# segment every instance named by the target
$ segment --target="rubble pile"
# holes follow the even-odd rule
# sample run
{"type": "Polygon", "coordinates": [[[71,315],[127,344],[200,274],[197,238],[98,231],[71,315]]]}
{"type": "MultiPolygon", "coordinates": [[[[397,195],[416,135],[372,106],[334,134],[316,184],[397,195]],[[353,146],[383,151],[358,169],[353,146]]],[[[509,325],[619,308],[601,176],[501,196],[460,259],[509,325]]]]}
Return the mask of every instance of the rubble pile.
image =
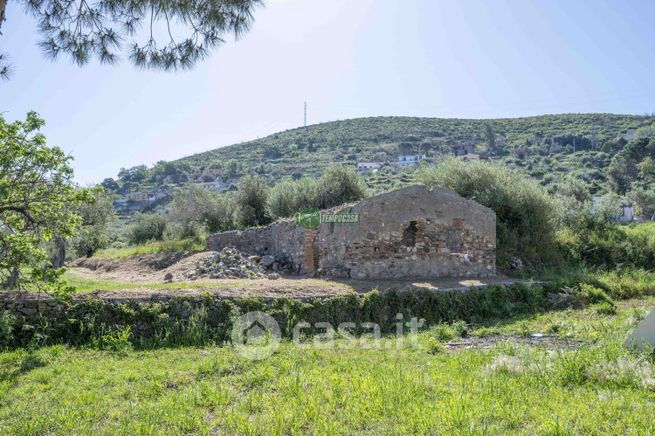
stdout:
{"type": "Polygon", "coordinates": [[[271,256],[247,256],[234,248],[226,247],[220,251],[211,253],[206,257],[198,262],[195,268],[188,270],[183,275],[188,279],[194,280],[200,278],[225,279],[248,278],[248,279],[269,278],[275,279],[280,277],[277,273],[267,271],[267,269],[272,267],[276,260],[271,256]]]}

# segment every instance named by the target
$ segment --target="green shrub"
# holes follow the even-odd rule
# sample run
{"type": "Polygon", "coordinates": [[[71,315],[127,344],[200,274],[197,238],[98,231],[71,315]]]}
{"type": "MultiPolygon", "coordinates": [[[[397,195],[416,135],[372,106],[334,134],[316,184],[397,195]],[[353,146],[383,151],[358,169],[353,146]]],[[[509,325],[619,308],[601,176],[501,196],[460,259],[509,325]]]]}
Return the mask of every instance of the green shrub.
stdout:
{"type": "Polygon", "coordinates": [[[518,255],[528,262],[546,262],[555,260],[555,238],[560,212],[558,205],[535,180],[502,165],[480,161],[467,162],[452,157],[435,166],[425,167],[419,170],[416,180],[430,187],[444,187],[490,208],[497,214],[497,264],[506,269],[510,264],[513,255],[518,255]]]}
{"type": "Polygon", "coordinates": [[[449,341],[455,338],[455,331],[450,325],[446,324],[440,324],[432,329],[434,335],[436,339],[440,341],[445,342],[449,341]]]}
{"type": "Polygon", "coordinates": [[[366,196],[367,190],[364,180],[353,168],[344,166],[330,166],[322,175],[318,181],[318,207],[322,209],[326,209],[346,203],[353,202],[360,200],[366,196]]]}
{"type": "Polygon", "coordinates": [[[3,311],[0,314],[0,344],[7,344],[13,342],[13,335],[14,325],[16,321],[16,317],[12,313],[8,311],[3,311]]]}
{"type": "Polygon", "coordinates": [[[315,179],[305,178],[297,180],[285,180],[279,183],[272,188],[268,199],[268,210],[273,218],[279,218],[290,217],[300,212],[310,209],[314,209],[319,207],[318,192],[318,183],[315,179]]]}
{"type": "Polygon", "coordinates": [[[83,224],[75,234],[70,242],[75,254],[79,257],[90,257],[97,251],[108,247],[116,235],[113,234],[112,227],[117,220],[113,202],[113,196],[100,192],[95,194],[92,201],[79,206],[77,211],[83,219],[83,224]]]}
{"type": "Polygon", "coordinates": [[[599,274],[596,285],[603,288],[610,297],[617,299],[624,299],[651,295],[655,294],[655,272],[649,271],[641,269],[627,268],[622,270],[608,271],[599,274]]]}
{"type": "Polygon", "coordinates": [[[237,222],[242,227],[248,227],[262,225],[269,223],[270,219],[268,215],[266,206],[269,193],[269,189],[265,182],[260,178],[251,176],[246,178],[239,188],[236,194],[236,200],[237,222]]]}
{"type": "Polygon", "coordinates": [[[92,228],[81,228],[77,233],[71,243],[71,245],[76,256],[81,257],[92,257],[97,251],[108,247],[111,242],[111,240],[107,234],[99,232],[92,228]]]}
{"type": "Polygon", "coordinates": [[[134,345],[130,342],[131,332],[131,328],[127,327],[123,327],[112,330],[93,340],[92,345],[101,350],[105,350],[115,352],[120,354],[124,354],[132,350],[134,345]]]}
{"type": "Polygon", "coordinates": [[[209,191],[201,185],[190,185],[184,190],[180,189],[175,192],[170,207],[170,215],[172,220],[180,229],[180,234],[174,239],[198,236],[203,228],[212,233],[222,231],[235,229],[235,217],[236,207],[232,199],[224,195],[209,191]]]}
{"type": "Polygon", "coordinates": [[[617,224],[588,211],[582,211],[574,217],[570,217],[567,221],[566,226],[557,232],[556,241],[560,251],[571,263],[580,263],[590,266],[610,269],[628,267],[650,269],[655,265],[655,225],[649,223],[627,226],[617,224]]]}
{"type": "Polygon", "coordinates": [[[431,329],[432,333],[437,340],[445,342],[450,341],[457,337],[463,337],[467,336],[468,332],[468,326],[466,322],[462,320],[458,320],[449,324],[447,323],[441,323],[431,329]]]}
{"type": "Polygon", "coordinates": [[[431,337],[426,340],[426,345],[428,353],[433,354],[433,355],[445,353],[447,350],[446,346],[436,338],[432,337],[431,337]]]}
{"type": "Polygon", "coordinates": [[[128,229],[127,236],[129,243],[133,245],[137,245],[144,244],[150,241],[159,241],[163,240],[163,237],[168,221],[165,216],[158,214],[137,214],[133,223],[128,229]]]}
{"type": "Polygon", "coordinates": [[[606,303],[604,304],[614,305],[614,301],[601,289],[589,284],[584,283],[579,286],[579,296],[584,303],[589,304],[606,303]]]}
{"type": "Polygon", "coordinates": [[[605,315],[615,315],[617,314],[617,310],[616,305],[605,302],[600,304],[596,307],[596,311],[598,314],[605,315]]]}

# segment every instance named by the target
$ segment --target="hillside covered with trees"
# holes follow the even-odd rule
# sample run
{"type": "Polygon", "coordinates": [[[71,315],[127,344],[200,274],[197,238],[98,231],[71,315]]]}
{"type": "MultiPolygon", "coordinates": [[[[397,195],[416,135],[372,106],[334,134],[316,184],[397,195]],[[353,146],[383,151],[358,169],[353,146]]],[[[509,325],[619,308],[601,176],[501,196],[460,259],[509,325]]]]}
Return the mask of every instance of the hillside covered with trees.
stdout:
{"type": "MultiPolygon", "coordinates": [[[[616,192],[623,195],[640,179],[638,166],[648,153],[642,150],[646,144],[625,147],[639,138],[653,137],[655,116],[599,114],[565,114],[506,119],[477,120],[395,117],[362,118],[330,122],[289,130],[251,141],[224,147],[170,162],[159,162],[152,167],[140,166],[120,171],[117,179],[106,179],[102,184],[107,190],[119,195],[118,207],[128,211],[147,210],[170,200],[173,188],[193,184],[202,184],[209,190],[223,191],[234,190],[246,175],[258,176],[272,184],[287,178],[318,177],[330,164],[339,163],[356,166],[358,162],[396,163],[399,155],[424,154],[426,163],[438,162],[449,155],[470,153],[501,162],[518,169],[537,179],[552,192],[558,189],[583,190],[590,194],[616,192]]],[[[386,164],[379,171],[367,173],[367,184],[376,192],[411,182],[416,165],[398,167],[386,164]]]]}

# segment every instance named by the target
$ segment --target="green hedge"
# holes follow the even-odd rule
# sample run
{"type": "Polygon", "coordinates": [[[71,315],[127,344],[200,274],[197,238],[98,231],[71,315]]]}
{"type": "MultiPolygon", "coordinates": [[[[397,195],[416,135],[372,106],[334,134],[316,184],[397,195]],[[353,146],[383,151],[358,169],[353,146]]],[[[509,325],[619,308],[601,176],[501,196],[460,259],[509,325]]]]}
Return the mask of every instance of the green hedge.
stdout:
{"type": "Polygon", "coordinates": [[[31,318],[6,312],[0,315],[0,347],[29,347],[63,343],[74,346],[95,345],[102,346],[121,337],[136,348],[150,348],[166,346],[221,344],[229,341],[233,320],[244,313],[256,310],[268,313],[277,320],[285,337],[290,337],[297,322],[329,322],[336,328],[341,322],[373,322],[379,324],[383,332],[394,332],[397,313],[402,313],[407,321],[410,317],[425,318],[427,325],[456,320],[479,322],[533,313],[543,310],[547,305],[543,286],[514,285],[509,287],[495,286],[467,291],[439,292],[428,291],[410,292],[372,292],[362,295],[353,294],[305,302],[292,299],[277,299],[269,303],[255,298],[216,299],[209,295],[201,298],[181,297],[158,303],[135,302],[116,304],[94,299],[67,304],[62,311],[49,310],[31,318]]]}

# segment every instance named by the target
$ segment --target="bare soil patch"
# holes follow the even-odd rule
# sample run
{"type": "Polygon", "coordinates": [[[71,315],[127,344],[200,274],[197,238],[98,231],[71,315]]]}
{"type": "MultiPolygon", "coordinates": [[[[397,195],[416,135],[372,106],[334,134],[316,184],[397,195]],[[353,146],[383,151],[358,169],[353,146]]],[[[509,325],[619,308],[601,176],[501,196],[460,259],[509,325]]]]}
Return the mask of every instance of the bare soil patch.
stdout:
{"type": "Polygon", "coordinates": [[[208,256],[210,252],[202,252],[193,254],[173,253],[159,253],[145,254],[119,259],[81,258],[74,261],[71,265],[71,271],[80,276],[89,278],[139,284],[163,282],[166,274],[171,273],[175,277],[182,277],[183,273],[191,269],[200,261],[208,256]]]}
{"type": "Polygon", "coordinates": [[[125,290],[104,290],[100,289],[90,294],[104,298],[150,298],[157,295],[191,295],[208,293],[229,297],[242,296],[303,298],[304,297],[325,297],[345,294],[350,292],[365,293],[375,289],[383,292],[391,289],[401,291],[431,290],[436,292],[445,291],[464,291],[472,288],[488,286],[493,284],[508,285],[518,281],[501,276],[482,279],[451,278],[404,280],[336,280],[298,276],[283,276],[279,278],[235,279],[221,279],[202,277],[195,280],[189,279],[186,273],[215,252],[201,252],[191,254],[169,253],[159,253],[139,255],[127,258],[113,259],[83,258],[72,262],[70,270],[72,274],[91,280],[112,281],[127,285],[125,290]]]}

